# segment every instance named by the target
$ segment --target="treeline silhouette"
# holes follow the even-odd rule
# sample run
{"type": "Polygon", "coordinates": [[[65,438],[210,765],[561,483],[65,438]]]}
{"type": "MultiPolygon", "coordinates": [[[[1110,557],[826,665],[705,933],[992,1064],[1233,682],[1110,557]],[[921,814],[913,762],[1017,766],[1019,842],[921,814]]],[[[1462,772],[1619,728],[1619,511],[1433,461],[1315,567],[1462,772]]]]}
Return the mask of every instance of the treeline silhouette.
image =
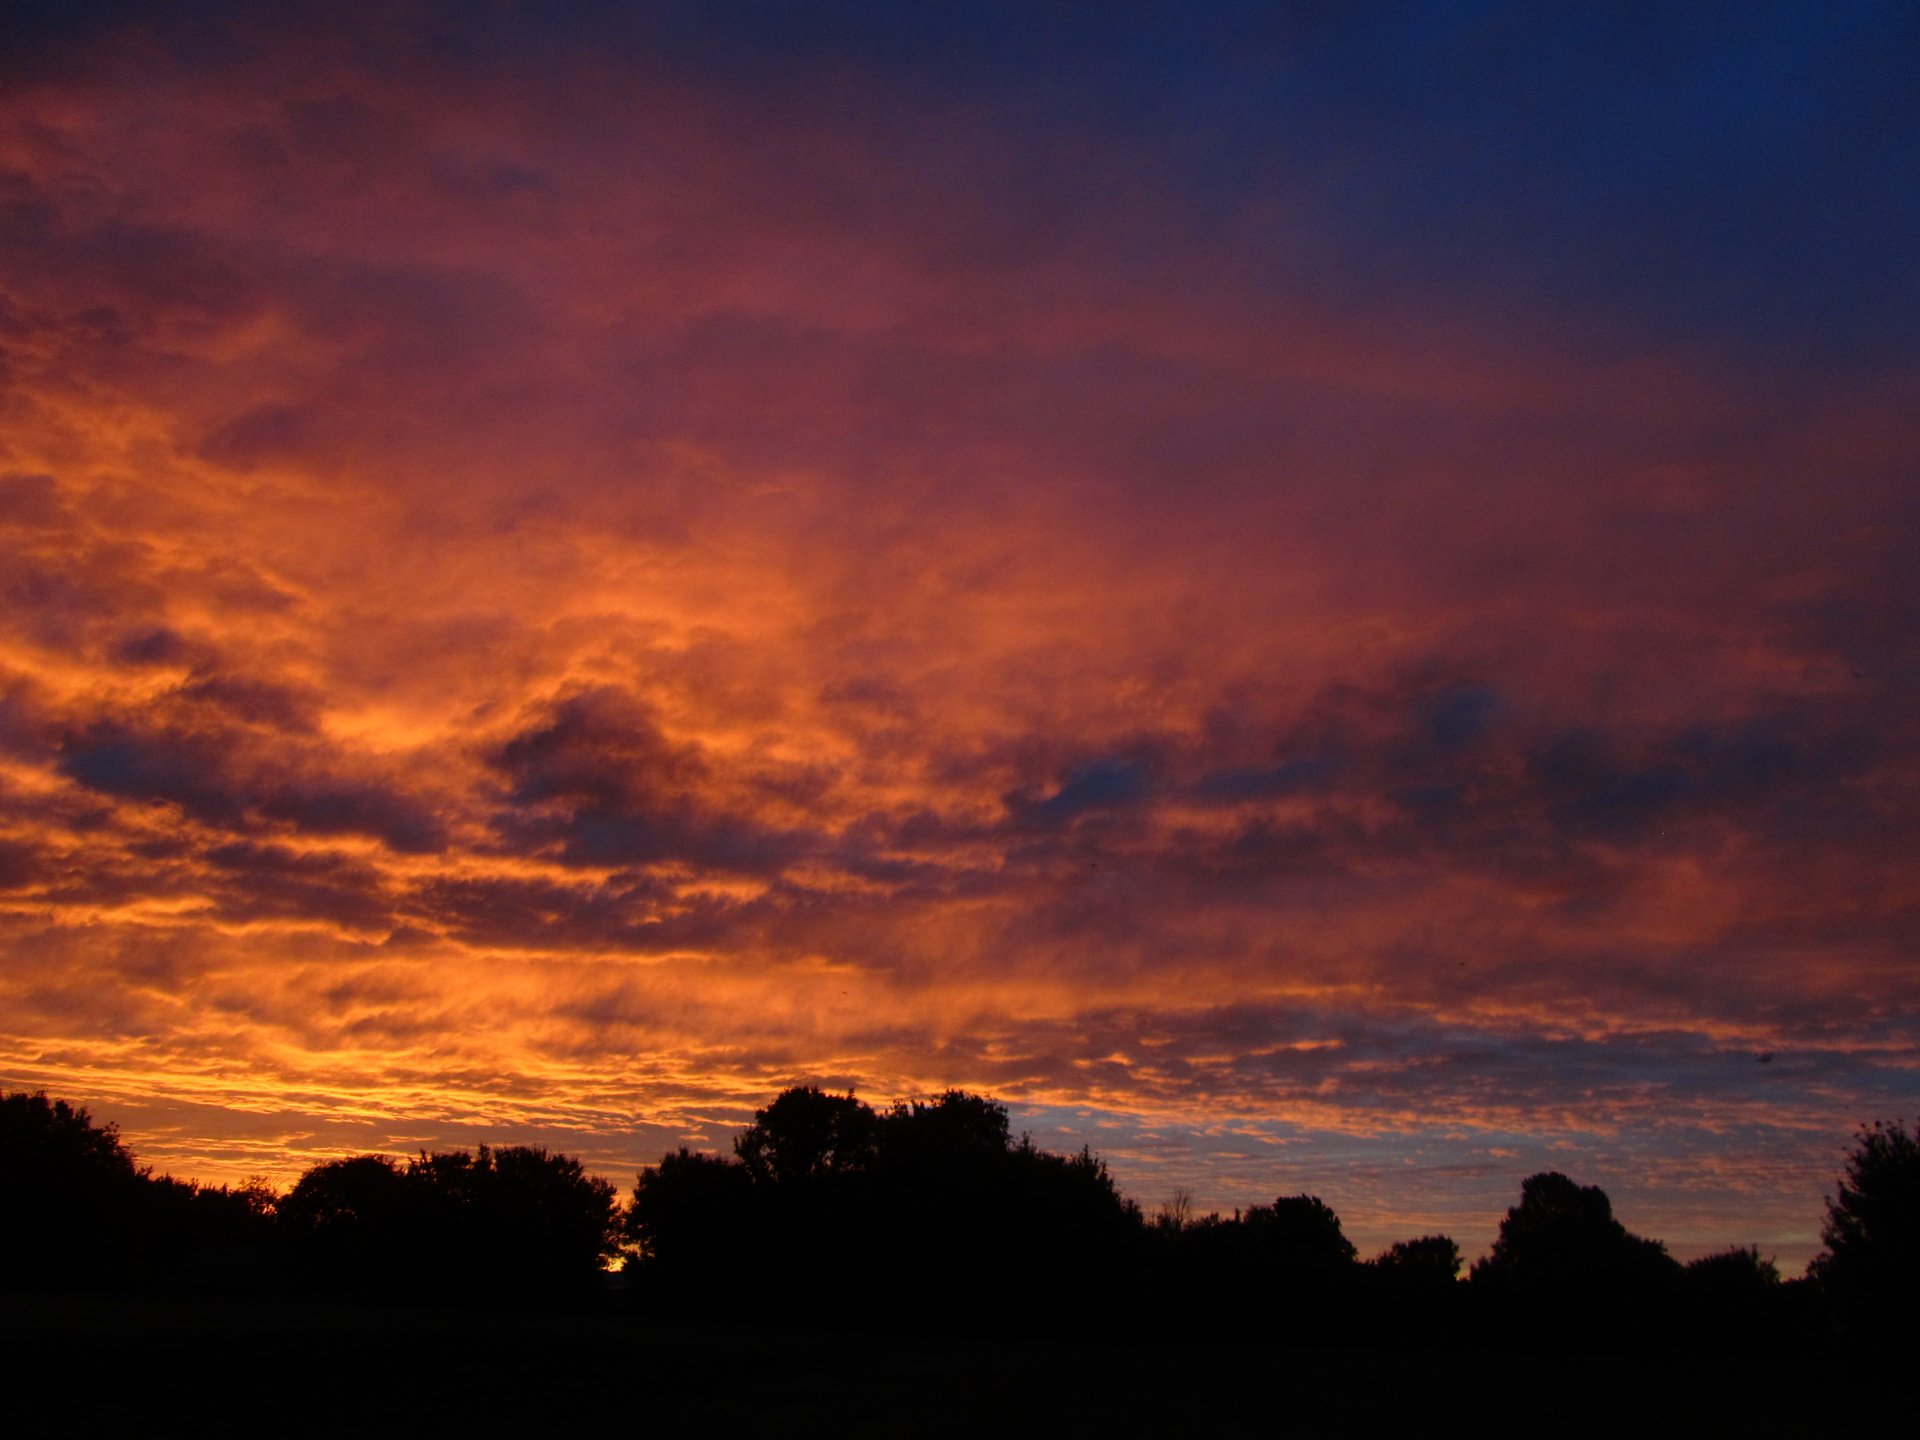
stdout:
{"type": "Polygon", "coordinates": [[[1459,1246],[1444,1234],[1408,1238],[1363,1261],[1330,1206],[1306,1193],[1204,1217],[1178,1198],[1150,1216],[1119,1193],[1104,1163],[1088,1150],[1061,1156],[1012,1137],[1005,1107],[963,1090],[878,1111],[855,1097],[796,1086],[760,1110],[726,1157],[679,1149],[641,1172],[626,1203],[570,1156],[519,1146],[421,1154],[405,1162],[373,1154],[317,1163],[284,1195],[263,1182],[206,1187],[142,1169],[112,1127],[45,1093],[0,1095],[0,1287],[17,1292],[269,1294],[380,1304],[629,1307],[636,1313],[782,1326],[1185,1340],[1266,1336],[1297,1343],[1441,1348],[1485,1344],[1587,1353],[1660,1345],[1754,1348],[1911,1344],[1920,1290],[1920,1135],[1886,1122],[1861,1129],[1827,1207],[1823,1252],[1804,1279],[1786,1280],[1754,1247],[1728,1249],[1681,1266],[1659,1242],[1629,1233],[1602,1191],[1549,1171],[1526,1178],[1489,1254],[1463,1276],[1459,1246]]]}

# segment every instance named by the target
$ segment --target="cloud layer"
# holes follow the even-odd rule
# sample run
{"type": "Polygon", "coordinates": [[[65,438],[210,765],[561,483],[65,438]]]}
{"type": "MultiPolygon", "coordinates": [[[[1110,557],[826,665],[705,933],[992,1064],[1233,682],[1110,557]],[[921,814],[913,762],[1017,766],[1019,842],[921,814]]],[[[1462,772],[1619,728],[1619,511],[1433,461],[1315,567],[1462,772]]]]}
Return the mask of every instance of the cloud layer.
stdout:
{"type": "Polygon", "coordinates": [[[1609,1186],[1629,1223],[1687,1250],[1750,1241],[1803,1260],[1851,1124],[1920,1099],[1920,602],[1915,599],[1920,378],[1911,234],[1914,20],[1892,8],[1725,27],[1688,16],[1605,26],[1504,8],[1422,32],[1367,9],[1195,26],[1127,13],[1097,30],[1021,6],[953,28],[913,11],[583,7],[568,19],[428,5],[295,14],[216,6],[12,10],[0,148],[0,1080],[64,1092],[123,1122],[143,1158],[220,1179],[349,1148],[543,1138],[618,1176],[682,1140],[717,1146],[780,1086],[815,1079],[883,1099],[959,1084],[1009,1099],[1042,1142],[1093,1143],[1146,1203],[1180,1185],[1223,1207],[1314,1188],[1367,1244],[1441,1225],[1482,1246],[1523,1173],[1550,1165],[1609,1186]]]}

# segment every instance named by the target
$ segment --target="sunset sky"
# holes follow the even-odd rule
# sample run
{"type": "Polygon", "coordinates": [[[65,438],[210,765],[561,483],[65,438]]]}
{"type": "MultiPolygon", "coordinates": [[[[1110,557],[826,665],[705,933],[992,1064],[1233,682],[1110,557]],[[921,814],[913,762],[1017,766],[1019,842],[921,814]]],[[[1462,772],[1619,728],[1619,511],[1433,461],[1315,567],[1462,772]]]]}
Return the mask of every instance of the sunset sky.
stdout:
{"type": "Polygon", "coordinates": [[[353,1152],[527,1141],[561,1147],[619,1183],[678,1143],[717,1149],[783,1086],[812,1081],[883,1103],[958,1086],[995,1095],[1046,1148],[1094,1147],[1149,1209],[1184,1187],[1203,1210],[1319,1193],[1364,1250],[1439,1228],[1480,1254],[1526,1173],[1564,1169],[1680,1256],[1751,1242],[1797,1273],[1856,1123],[1920,1112],[1920,13],[1912,4],[707,4],[10,4],[0,11],[0,1089],[45,1088],[117,1123],[143,1162],[215,1183],[353,1152]]]}

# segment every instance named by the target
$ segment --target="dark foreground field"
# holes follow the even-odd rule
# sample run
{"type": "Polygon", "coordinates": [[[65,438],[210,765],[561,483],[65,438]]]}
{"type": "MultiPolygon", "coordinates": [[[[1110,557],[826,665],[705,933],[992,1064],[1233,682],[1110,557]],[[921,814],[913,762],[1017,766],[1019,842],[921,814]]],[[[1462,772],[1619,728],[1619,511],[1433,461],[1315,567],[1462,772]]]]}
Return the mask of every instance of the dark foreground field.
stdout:
{"type": "Polygon", "coordinates": [[[949,1435],[1039,1432],[1066,1436],[1316,1434],[1449,1421],[1471,1433],[1810,1434],[1837,1429],[1859,1392],[1835,1360],[1785,1362],[1777,1356],[1550,1357],[1483,1349],[1428,1353],[1346,1348],[908,1339],[877,1333],[818,1334],[725,1325],[659,1325],[616,1316],[504,1314],[211,1301],[147,1301],[9,1297],[0,1301],[0,1355],[11,1396],[42,1395],[71,1419],[46,1433],[242,1431],[249,1435],[584,1434],[582,1427],[617,1426],[616,1434],[949,1435]]]}

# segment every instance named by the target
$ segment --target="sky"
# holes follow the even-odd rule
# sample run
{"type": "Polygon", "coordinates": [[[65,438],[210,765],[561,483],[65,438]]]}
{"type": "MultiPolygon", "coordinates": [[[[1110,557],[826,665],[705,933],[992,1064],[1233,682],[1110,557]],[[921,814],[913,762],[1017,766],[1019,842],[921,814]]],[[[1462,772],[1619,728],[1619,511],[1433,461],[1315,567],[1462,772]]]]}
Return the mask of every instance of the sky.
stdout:
{"type": "Polygon", "coordinates": [[[718,1150],[782,1087],[811,1082],[885,1103],[957,1086],[998,1097],[1045,1148],[1092,1146],[1147,1209],[1183,1189],[1203,1211],[1318,1193],[1365,1252],[1436,1229],[1483,1253],[1523,1176],[1548,1167],[1608,1189],[1620,1219],[1683,1257],[1750,1242],[1799,1270],[1857,1124],[1920,1112],[1920,186],[1920,15],[1908,3],[1630,5],[56,4],[0,11],[0,1084],[86,1103],[156,1169],[221,1183],[355,1152],[539,1142],[619,1182],[675,1145],[718,1150]]]}

